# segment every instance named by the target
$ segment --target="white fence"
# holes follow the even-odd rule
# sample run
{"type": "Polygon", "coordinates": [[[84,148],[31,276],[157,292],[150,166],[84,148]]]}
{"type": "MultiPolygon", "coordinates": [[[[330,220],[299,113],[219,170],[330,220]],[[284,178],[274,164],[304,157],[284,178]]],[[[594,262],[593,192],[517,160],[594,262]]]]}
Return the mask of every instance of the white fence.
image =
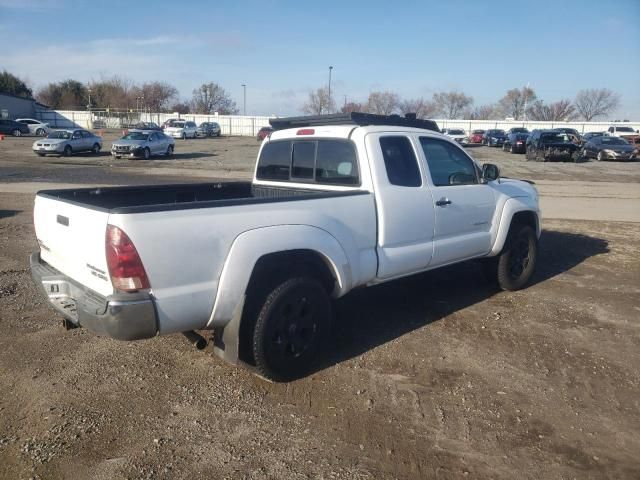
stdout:
{"type": "Polygon", "coordinates": [[[640,122],[573,122],[551,121],[522,121],[476,120],[435,120],[440,128],[456,128],[463,129],[468,133],[473,130],[480,129],[484,130],[491,129],[502,129],[507,130],[514,127],[524,127],[530,130],[537,129],[549,129],[563,127],[576,129],[579,133],[606,131],[612,125],[622,125],[631,127],[635,130],[640,129],[640,122]]]}
{"type": "MultiPolygon", "coordinates": [[[[215,115],[200,115],[188,114],[180,115],[161,113],[127,112],[117,112],[96,111],[92,112],[82,111],[62,111],[44,110],[36,113],[39,119],[50,124],[54,128],[121,128],[125,125],[139,121],[148,121],[160,124],[171,118],[179,118],[199,123],[212,121],[220,124],[223,135],[248,136],[255,136],[260,128],[264,126],[269,126],[269,117],[263,116],[215,115]]],[[[525,127],[529,129],[548,129],[562,127],[574,128],[581,133],[596,131],[605,131],[613,122],[557,122],[474,120],[457,120],[435,119],[440,128],[460,128],[469,132],[476,129],[502,129],[507,130],[513,127],[525,127]]],[[[640,122],[625,122],[621,125],[632,127],[635,131],[640,129],[640,122]]]]}
{"type": "Polygon", "coordinates": [[[245,136],[255,136],[260,128],[269,125],[269,117],[263,116],[210,115],[202,115],[186,114],[180,115],[160,113],[131,112],[79,111],[43,110],[37,113],[38,119],[49,124],[54,128],[120,128],[141,121],[155,122],[160,125],[165,121],[171,118],[178,118],[189,121],[193,121],[198,125],[203,122],[217,122],[221,127],[222,135],[245,136]]]}

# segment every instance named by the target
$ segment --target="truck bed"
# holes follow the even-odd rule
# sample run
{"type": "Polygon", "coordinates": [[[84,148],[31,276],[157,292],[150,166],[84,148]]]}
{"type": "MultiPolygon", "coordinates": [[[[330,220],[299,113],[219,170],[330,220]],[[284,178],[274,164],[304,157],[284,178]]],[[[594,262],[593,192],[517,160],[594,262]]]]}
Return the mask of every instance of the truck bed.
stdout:
{"type": "Polygon", "coordinates": [[[214,183],[111,187],[52,190],[38,191],[39,196],[49,198],[92,209],[112,213],[135,213],[217,207],[247,204],[280,202],[294,200],[315,199],[367,193],[356,191],[338,192],[334,191],[256,186],[249,182],[220,182],[214,183]]]}

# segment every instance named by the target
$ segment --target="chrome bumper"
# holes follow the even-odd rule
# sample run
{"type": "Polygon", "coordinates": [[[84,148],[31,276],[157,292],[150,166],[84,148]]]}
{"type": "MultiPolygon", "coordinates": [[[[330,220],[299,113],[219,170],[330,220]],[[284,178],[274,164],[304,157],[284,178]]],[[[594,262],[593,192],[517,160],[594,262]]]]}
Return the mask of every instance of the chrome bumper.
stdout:
{"type": "Polygon", "coordinates": [[[41,260],[39,252],[34,252],[30,258],[31,275],[35,283],[41,290],[54,308],[68,320],[97,334],[104,335],[120,340],[135,340],[154,337],[158,332],[156,310],[151,296],[148,292],[128,293],[119,293],[104,297],[93,291],[79,284],[41,260]]]}

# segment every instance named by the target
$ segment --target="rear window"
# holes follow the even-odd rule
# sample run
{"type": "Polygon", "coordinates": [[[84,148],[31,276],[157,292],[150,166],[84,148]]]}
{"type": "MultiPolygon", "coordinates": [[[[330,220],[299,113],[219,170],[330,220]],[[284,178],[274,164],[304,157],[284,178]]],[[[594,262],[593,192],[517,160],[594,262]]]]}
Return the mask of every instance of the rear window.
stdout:
{"type": "Polygon", "coordinates": [[[257,179],[264,180],[308,182],[336,185],[360,185],[355,146],[349,141],[344,140],[320,139],[318,140],[292,141],[288,140],[268,142],[262,149],[258,163],[256,175],[257,179]]]}

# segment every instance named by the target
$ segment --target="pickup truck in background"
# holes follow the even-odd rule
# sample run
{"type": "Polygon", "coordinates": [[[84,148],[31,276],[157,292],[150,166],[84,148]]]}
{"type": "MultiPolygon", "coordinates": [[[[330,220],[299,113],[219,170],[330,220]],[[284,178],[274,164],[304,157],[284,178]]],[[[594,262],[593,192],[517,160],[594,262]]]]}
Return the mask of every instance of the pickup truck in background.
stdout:
{"type": "Polygon", "coordinates": [[[537,191],[529,182],[500,178],[496,165],[479,165],[454,141],[439,133],[434,121],[353,113],[271,120],[274,130],[261,145],[253,181],[133,187],[88,188],[39,191],[35,199],[34,224],[40,251],[31,255],[32,276],[69,327],[80,326],[117,339],[134,340],[181,332],[201,345],[207,342],[193,330],[213,330],[214,353],[230,362],[254,364],[263,376],[280,382],[304,376],[331,338],[332,302],[357,287],[373,285],[469,259],[481,259],[503,290],[517,290],[527,285],[535,268],[541,226],[537,191]]]}

